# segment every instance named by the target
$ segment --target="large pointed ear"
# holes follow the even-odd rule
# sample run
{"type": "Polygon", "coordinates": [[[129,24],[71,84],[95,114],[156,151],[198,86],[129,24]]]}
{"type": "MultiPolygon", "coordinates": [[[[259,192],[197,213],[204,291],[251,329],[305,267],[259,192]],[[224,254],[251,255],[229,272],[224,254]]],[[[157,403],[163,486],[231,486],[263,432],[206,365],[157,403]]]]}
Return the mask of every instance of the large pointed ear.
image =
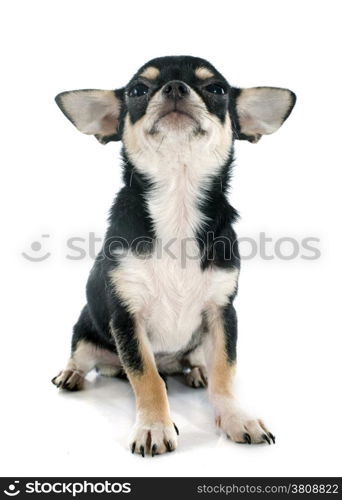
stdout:
{"type": "Polygon", "coordinates": [[[110,141],[120,140],[120,115],[122,108],[124,89],[114,90],[101,90],[88,89],[84,90],[67,91],[58,94],[55,99],[57,104],[64,114],[75,126],[81,132],[86,134],[93,135],[98,139],[100,143],[105,144],[110,141]]]}
{"type": "Polygon", "coordinates": [[[296,97],[294,93],[288,89],[269,87],[257,87],[253,88],[239,89],[234,88],[233,91],[235,97],[236,131],[237,139],[244,139],[254,143],[258,141],[262,135],[274,133],[280,127],[290,114],[296,102],[296,97]]]}

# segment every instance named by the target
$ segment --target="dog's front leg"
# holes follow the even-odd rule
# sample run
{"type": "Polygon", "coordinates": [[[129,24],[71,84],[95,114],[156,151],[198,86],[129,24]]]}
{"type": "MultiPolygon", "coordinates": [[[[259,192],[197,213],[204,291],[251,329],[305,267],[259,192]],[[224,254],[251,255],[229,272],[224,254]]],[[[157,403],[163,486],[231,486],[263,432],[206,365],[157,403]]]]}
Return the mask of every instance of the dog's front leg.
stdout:
{"type": "Polygon", "coordinates": [[[265,426],[262,420],[252,418],[241,410],[233,395],[233,381],[236,363],[237,320],[235,310],[231,303],[224,307],[212,305],[207,309],[207,316],[209,332],[206,341],[208,345],[206,351],[209,371],[208,384],[209,394],[215,411],[216,423],[227,435],[231,440],[241,443],[250,443],[275,442],[275,438],[265,426]]]}
{"type": "Polygon", "coordinates": [[[136,402],[136,421],[129,442],[132,453],[137,453],[143,456],[147,454],[155,455],[176,450],[178,430],[171,418],[165,383],[158,373],[154,357],[142,318],[132,316],[127,312],[121,312],[120,315],[114,315],[111,324],[121,360],[135,394],[136,402]]]}

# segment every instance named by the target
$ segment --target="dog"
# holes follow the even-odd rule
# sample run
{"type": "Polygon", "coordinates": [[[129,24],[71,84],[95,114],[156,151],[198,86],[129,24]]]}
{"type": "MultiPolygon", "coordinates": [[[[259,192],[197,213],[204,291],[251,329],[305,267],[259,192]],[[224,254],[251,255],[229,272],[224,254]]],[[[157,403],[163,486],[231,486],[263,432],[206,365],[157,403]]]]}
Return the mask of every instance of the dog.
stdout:
{"type": "Polygon", "coordinates": [[[171,374],[184,374],[187,384],[195,388],[207,386],[217,425],[232,441],[242,443],[275,443],[275,438],[261,419],[253,419],[241,409],[233,394],[233,381],[236,364],[237,318],[233,303],[237,292],[240,263],[237,241],[233,226],[239,214],[228,202],[227,194],[234,156],[234,140],[245,140],[256,144],[264,134],[273,134],[290,115],[296,100],[295,94],[288,89],[271,87],[235,88],[206,60],[190,56],[167,56],[151,60],[141,67],[126,86],[115,90],[79,90],[63,92],[56,97],[57,105],[79,131],[96,137],[99,142],[122,141],[121,157],[124,186],[117,195],[110,212],[108,228],[102,249],[96,259],[87,283],[87,301],[73,330],[71,356],[65,368],[52,381],[59,389],[81,390],[87,372],[95,368],[103,376],[127,376],[136,395],[136,420],[129,442],[132,453],[152,456],[176,450],[178,430],[171,417],[164,378],[171,374]]]}

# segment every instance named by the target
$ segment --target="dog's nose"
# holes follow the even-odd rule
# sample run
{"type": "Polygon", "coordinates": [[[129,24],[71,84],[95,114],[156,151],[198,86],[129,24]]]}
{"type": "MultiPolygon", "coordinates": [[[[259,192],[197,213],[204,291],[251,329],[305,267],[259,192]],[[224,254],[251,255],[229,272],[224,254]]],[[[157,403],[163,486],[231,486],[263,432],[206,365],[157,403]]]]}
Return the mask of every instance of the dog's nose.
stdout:
{"type": "Polygon", "coordinates": [[[171,81],[164,85],[163,90],[162,88],[162,93],[166,98],[170,98],[175,100],[180,99],[187,97],[190,93],[190,89],[189,88],[184,82],[176,80],[172,81],[171,81]]]}

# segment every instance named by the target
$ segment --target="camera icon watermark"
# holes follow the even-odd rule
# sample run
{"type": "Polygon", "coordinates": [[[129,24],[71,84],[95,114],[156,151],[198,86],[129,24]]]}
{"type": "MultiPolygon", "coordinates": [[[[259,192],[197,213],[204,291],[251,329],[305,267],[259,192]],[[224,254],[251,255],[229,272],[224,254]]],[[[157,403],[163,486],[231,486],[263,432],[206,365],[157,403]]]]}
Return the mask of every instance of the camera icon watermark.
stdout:
{"type": "Polygon", "coordinates": [[[16,480],[7,487],[8,488],[4,490],[4,493],[8,496],[13,497],[18,495],[19,493],[20,495],[20,491],[21,490],[17,489],[17,485],[21,482],[17,480],[16,480]],[[7,491],[8,490],[10,491],[7,491]]]}
{"type": "MultiPolygon", "coordinates": [[[[41,262],[46,260],[47,259],[51,256],[51,252],[42,252],[43,248],[43,246],[42,242],[37,240],[38,241],[33,241],[30,246],[30,253],[24,252],[22,252],[22,256],[26,259],[32,262],[41,262]]],[[[42,234],[41,237],[42,239],[46,239],[50,237],[50,234],[42,234]]]]}

